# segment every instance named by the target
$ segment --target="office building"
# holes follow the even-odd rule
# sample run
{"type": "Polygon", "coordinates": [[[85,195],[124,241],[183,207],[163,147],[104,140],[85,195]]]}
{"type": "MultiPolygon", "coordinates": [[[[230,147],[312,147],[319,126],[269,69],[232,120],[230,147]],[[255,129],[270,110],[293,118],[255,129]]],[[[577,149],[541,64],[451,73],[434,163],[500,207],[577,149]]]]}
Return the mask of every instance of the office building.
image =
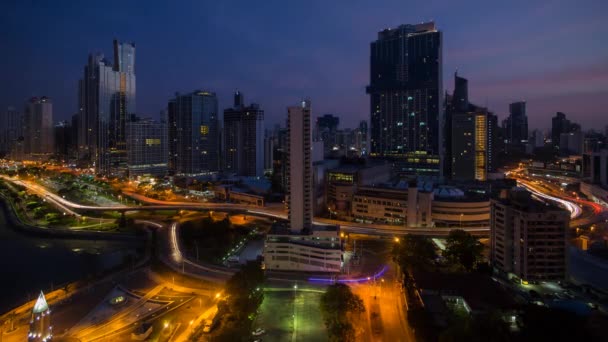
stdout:
{"type": "Polygon", "coordinates": [[[490,225],[491,229],[490,236],[491,260],[493,267],[504,274],[517,277],[523,281],[565,280],[567,275],[566,264],[567,231],[571,217],[569,212],[556,206],[533,199],[530,193],[520,188],[502,191],[500,198],[492,199],[490,225]]]}
{"type": "Polygon", "coordinates": [[[273,134],[270,130],[265,131],[264,144],[264,173],[269,172],[269,173],[273,171],[274,152],[277,144],[277,137],[273,135],[273,134]]]}
{"type": "Polygon", "coordinates": [[[264,174],[264,111],[260,109],[259,105],[254,103],[249,106],[244,105],[243,94],[237,91],[235,94],[234,108],[224,109],[224,171],[241,176],[262,177],[264,174]]]}
{"type": "Polygon", "coordinates": [[[264,248],[264,266],[266,270],[273,271],[286,271],[319,272],[337,273],[341,271],[343,265],[341,240],[338,226],[324,227],[317,227],[308,234],[294,233],[290,228],[275,224],[272,228],[265,241],[264,248]]]}
{"type": "Polygon", "coordinates": [[[574,131],[567,133],[561,133],[559,141],[559,150],[561,154],[572,154],[579,155],[583,153],[584,133],[580,131],[574,131]]]}
{"type": "Polygon", "coordinates": [[[510,103],[509,108],[510,113],[505,123],[506,134],[509,144],[516,146],[523,146],[527,142],[528,138],[528,119],[526,113],[526,102],[523,101],[519,102],[510,103]]]}
{"type": "Polygon", "coordinates": [[[60,158],[66,160],[71,154],[72,150],[73,138],[72,134],[73,132],[71,124],[69,121],[59,121],[54,127],[54,151],[56,155],[60,158]]]}
{"type": "Polygon", "coordinates": [[[365,120],[361,120],[359,126],[355,129],[354,136],[355,134],[354,140],[355,140],[354,144],[354,148],[357,152],[357,156],[362,157],[367,157],[369,149],[368,148],[368,122],[365,120]]]}
{"type": "Polygon", "coordinates": [[[483,181],[487,180],[487,175],[492,169],[490,165],[494,147],[492,135],[494,134],[496,118],[493,114],[485,112],[470,112],[466,113],[455,113],[451,116],[452,126],[451,140],[452,172],[452,179],[457,180],[472,180],[483,181]]]}
{"type": "Polygon", "coordinates": [[[443,170],[440,164],[443,152],[442,143],[443,112],[442,103],[442,33],[431,22],[417,25],[402,25],[394,29],[386,29],[378,33],[378,39],[371,43],[370,72],[370,83],[366,90],[370,97],[370,156],[393,159],[395,171],[401,174],[422,174],[440,176],[443,170]]]}
{"type": "Polygon", "coordinates": [[[18,139],[23,139],[23,118],[20,112],[14,107],[8,107],[5,112],[3,116],[3,120],[4,124],[0,128],[0,156],[10,155],[16,145],[18,139]]]}
{"type": "Polygon", "coordinates": [[[454,91],[452,95],[446,94],[445,101],[446,123],[445,132],[446,144],[446,160],[444,164],[445,175],[455,180],[467,181],[471,180],[486,181],[488,173],[495,171],[495,164],[497,145],[497,117],[486,109],[471,103],[468,97],[468,80],[455,73],[454,78],[454,91]]]}
{"type": "Polygon", "coordinates": [[[126,175],[127,169],[126,124],[135,113],[136,107],[135,43],[120,43],[114,39],[114,64],[105,59],[103,54],[90,54],[84,70],[84,76],[79,82],[79,110],[78,149],[80,158],[89,160],[94,163],[96,172],[104,175],[121,176],[126,175]]]}
{"type": "Polygon", "coordinates": [[[140,176],[162,177],[166,175],[168,170],[168,147],[167,127],[165,123],[158,122],[150,119],[126,123],[127,135],[128,174],[131,179],[140,176]]]}
{"type": "Polygon", "coordinates": [[[51,341],[53,336],[50,315],[51,312],[42,290],[33,308],[29,324],[28,341],[31,342],[44,342],[51,341]]]}
{"type": "Polygon", "coordinates": [[[287,186],[286,203],[290,224],[290,229],[294,231],[310,230],[312,226],[312,211],[313,207],[312,198],[312,182],[313,178],[312,173],[312,168],[311,113],[310,101],[306,100],[299,105],[288,107],[287,132],[287,165],[286,169],[287,186]]]}
{"type": "Polygon", "coordinates": [[[169,173],[179,175],[199,175],[215,173],[219,170],[219,134],[218,101],[215,93],[197,90],[191,93],[182,95],[176,94],[175,98],[169,101],[168,108],[169,167],[169,173]]]}
{"type": "Polygon", "coordinates": [[[50,98],[44,96],[39,98],[35,97],[31,98],[26,104],[24,114],[24,129],[23,133],[24,139],[24,152],[27,158],[36,160],[47,159],[54,153],[54,146],[53,109],[52,102],[50,98]]]}
{"type": "Polygon", "coordinates": [[[313,272],[327,272],[336,273],[342,270],[342,245],[339,227],[313,227],[312,223],[313,207],[313,191],[311,115],[310,101],[306,100],[298,106],[288,107],[286,154],[287,189],[286,204],[288,211],[288,226],[281,224],[275,224],[267,235],[264,246],[264,266],[266,270],[300,271],[313,272]]]}

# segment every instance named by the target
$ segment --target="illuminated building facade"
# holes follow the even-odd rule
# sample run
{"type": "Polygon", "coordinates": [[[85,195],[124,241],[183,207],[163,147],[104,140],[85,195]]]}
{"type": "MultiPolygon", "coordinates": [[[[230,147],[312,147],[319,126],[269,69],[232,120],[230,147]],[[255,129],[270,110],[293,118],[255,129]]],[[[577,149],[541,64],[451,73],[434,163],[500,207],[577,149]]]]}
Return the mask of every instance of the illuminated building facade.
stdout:
{"type": "Polygon", "coordinates": [[[136,107],[135,43],[120,43],[114,39],[114,64],[104,58],[103,54],[89,55],[88,62],[84,69],[84,76],[79,82],[78,144],[79,158],[93,160],[97,172],[104,175],[122,176],[127,173],[126,124],[135,113],[136,107]]]}
{"type": "Polygon", "coordinates": [[[496,118],[493,114],[484,112],[471,112],[467,113],[456,113],[452,115],[451,151],[452,161],[451,171],[453,180],[470,180],[483,181],[487,180],[487,175],[491,168],[494,148],[493,144],[496,124],[496,118]]]}
{"type": "Polygon", "coordinates": [[[370,124],[370,156],[393,159],[395,171],[401,174],[419,174],[440,176],[443,171],[441,165],[443,152],[442,143],[443,112],[442,103],[442,32],[436,29],[434,22],[415,25],[402,25],[394,29],[386,29],[378,33],[378,39],[371,43],[370,70],[370,84],[367,88],[367,92],[370,96],[371,115],[370,124]]]}
{"type": "Polygon", "coordinates": [[[197,90],[191,93],[183,95],[177,94],[168,104],[168,127],[169,149],[169,170],[171,174],[182,175],[199,175],[215,173],[219,170],[219,136],[218,101],[215,92],[197,90]]]}
{"type": "Polygon", "coordinates": [[[166,124],[150,120],[141,120],[143,121],[130,122],[126,124],[127,136],[127,148],[129,177],[147,176],[164,177],[167,173],[168,167],[167,162],[168,158],[167,139],[167,129],[166,124]]]}
{"type": "Polygon", "coordinates": [[[33,308],[31,316],[28,337],[28,342],[44,342],[52,340],[52,329],[50,317],[50,310],[44,295],[43,292],[41,292],[33,308]]]}

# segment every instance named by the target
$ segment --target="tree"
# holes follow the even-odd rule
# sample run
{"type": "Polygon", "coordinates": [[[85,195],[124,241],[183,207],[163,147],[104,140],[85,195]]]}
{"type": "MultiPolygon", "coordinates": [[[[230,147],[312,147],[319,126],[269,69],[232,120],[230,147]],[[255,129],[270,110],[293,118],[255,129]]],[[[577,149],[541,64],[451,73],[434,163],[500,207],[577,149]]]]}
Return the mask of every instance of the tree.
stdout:
{"type": "Polygon", "coordinates": [[[474,236],[463,230],[457,229],[455,230],[451,230],[447,239],[446,240],[446,248],[443,253],[443,256],[453,265],[469,272],[473,270],[478,263],[482,260],[483,245],[474,236]]]}
{"type": "Polygon", "coordinates": [[[352,293],[350,287],[341,283],[337,283],[329,286],[326,291],[321,297],[320,305],[327,329],[331,341],[354,341],[355,337],[355,332],[350,319],[352,315],[358,315],[366,311],[363,302],[360,297],[352,293]]]}
{"type": "Polygon", "coordinates": [[[263,300],[263,292],[261,287],[265,279],[263,271],[259,262],[249,262],[245,265],[227,281],[226,285],[227,303],[231,314],[238,320],[244,320],[254,313],[263,300]]]}
{"type": "Polygon", "coordinates": [[[399,264],[403,271],[407,270],[428,268],[433,266],[438,255],[437,254],[436,248],[432,241],[427,237],[421,236],[414,236],[409,234],[402,238],[400,242],[396,244],[393,252],[395,261],[399,264]]]}

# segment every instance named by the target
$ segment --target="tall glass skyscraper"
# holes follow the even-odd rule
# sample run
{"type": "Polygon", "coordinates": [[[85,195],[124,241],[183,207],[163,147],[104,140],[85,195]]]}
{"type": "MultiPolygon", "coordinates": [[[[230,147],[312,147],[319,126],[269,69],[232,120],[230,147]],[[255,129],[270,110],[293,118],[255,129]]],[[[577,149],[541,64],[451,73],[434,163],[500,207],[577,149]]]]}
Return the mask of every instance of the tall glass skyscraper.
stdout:
{"type": "Polygon", "coordinates": [[[417,25],[402,25],[394,29],[386,29],[378,33],[378,39],[371,43],[370,72],[370,84],[367,88],[367,92],[370,96],[371,125],[370,134],[370,156],[393,159],[395,171],[401,174],[423,174],[440,176],[442,172],[441,164],[443,151],[442,146],[442,52],[442,33],[431,22],[417,25]]]}
{"type": "Polygon", "coordinates": [[[126,124],[131,116],[135,114],[136,108],[135,43],[120,43],[114,40],[114,64],[104,58],[103,54],[89,55],[88,63],[85,67],[84,78],[79,81],[79,120],[78,139],[79,157],[90,160],[95,163],[96,172],[106,175],[124,176],[127,170],[126,124]]]}
{"type": "Polygon", "coordinates": [[[218,102],[215,92],[197,90],[189,94],[182,95],[176,94],[175,98],[169,101],[168,106],[169,163],[170,173],[180,175],[201,175],[219,171],[219,135],[218,102]]]}

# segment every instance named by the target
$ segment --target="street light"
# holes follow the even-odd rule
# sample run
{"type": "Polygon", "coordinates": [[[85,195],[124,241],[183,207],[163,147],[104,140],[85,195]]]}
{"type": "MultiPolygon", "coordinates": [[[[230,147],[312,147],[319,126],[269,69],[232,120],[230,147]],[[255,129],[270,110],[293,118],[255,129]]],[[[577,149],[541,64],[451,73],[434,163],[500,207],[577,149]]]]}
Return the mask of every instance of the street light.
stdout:
{"type": "Polygon", "coordinates": [[[460,215],[460,226],[462,229],[462,219],[464,215],[462,212],[460,215]]]}

